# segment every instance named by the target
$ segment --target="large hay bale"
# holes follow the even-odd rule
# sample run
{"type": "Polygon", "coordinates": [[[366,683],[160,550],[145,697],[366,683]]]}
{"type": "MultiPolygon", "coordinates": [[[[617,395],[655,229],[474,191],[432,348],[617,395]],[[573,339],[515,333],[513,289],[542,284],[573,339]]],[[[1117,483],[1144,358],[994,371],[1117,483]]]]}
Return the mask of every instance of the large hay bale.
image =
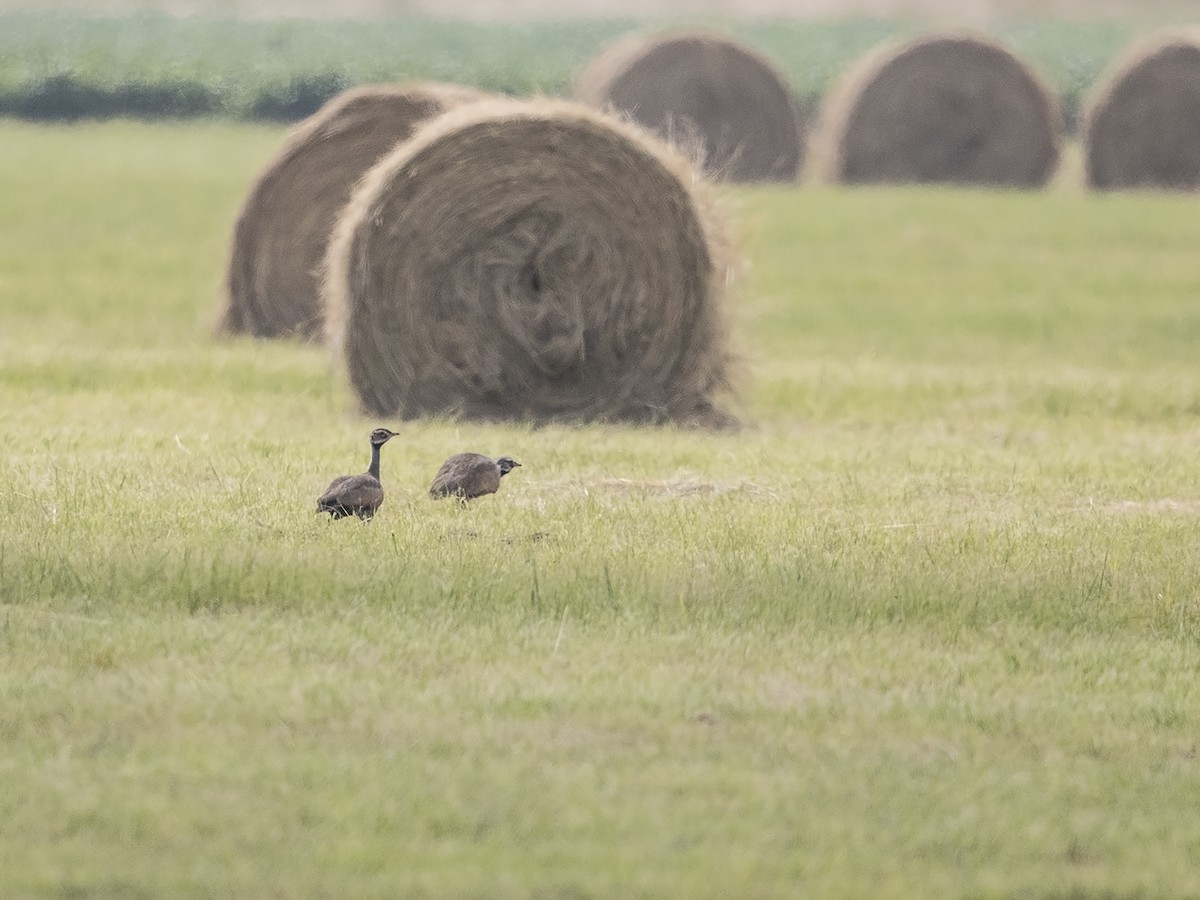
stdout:
{"type": "Polygon", "coordinates": [[[320,271],[332,229],[356,182],[380,157],[410,135],[417,125],[459,103],[484,96],[457,86],[433,84],[371,85],[351,90],[334,98],[292,132],[283,149],[263,170],[246,196],[234,230],[226,278],[227,304],[217,329],[226,334],[242,333],[260,337],[298,336],[313,339],[323,333],[320,297],[320,271]]]}
{"type": "Polygon", "coordinates": [[[1192,29],[1154,38],[1138,44],[1122,55],[1098,82],[1084,107],[1084,137],[1087,183],[1096,189],[1112,189],[1142,186],[1190,190],[1200,189],[1200,30],[1192,29]]]}
{"type": "Polygon", "coordinates": [[[715,404],[728,379],[722,299],[727,281],[726,245],[696,174],[687,161],[637,127],[566,101],[494,101],[458,108],[429,123],[369,172],[345,210],[330,246],[326,294],[332,344],[340,347],[352,386],[366,412],[404,418],[453,415],[483,420],[672,422],[709,426],[733,423],[715,404]]]}
{"type": "Polygon", "coordinates": [[[823,103],[814,151],[820,176],[834,182],[951,183],[1027,187],[1043,186],[1054,172],[1060,152],[1061,113],[1056,98],[1039,77],[1009,51],[985,38],[966,35],[933,35],[900,44],[886,44],[867,54],[842,75],[823,103]]]}
{"type": "Polygon", "coordinates": [[[575,98],[596,107],[610,106],[669,139],[677,140],[703,156],[708,173],[734,181],[796,180],[804,155],[801,112],[781,74],[766,58],[751,49],[728,38],[710,32],[652,36],[633,35],[617,41],[592,60],[576,79],[575,98]]]}

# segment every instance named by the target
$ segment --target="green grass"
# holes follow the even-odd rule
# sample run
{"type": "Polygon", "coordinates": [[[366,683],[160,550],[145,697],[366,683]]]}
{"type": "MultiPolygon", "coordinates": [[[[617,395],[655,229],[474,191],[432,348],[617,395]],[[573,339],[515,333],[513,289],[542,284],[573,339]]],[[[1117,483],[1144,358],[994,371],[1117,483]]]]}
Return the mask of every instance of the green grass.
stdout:
{"type": "MultiPolygon", "coordinates": [[[[102,18],[79,15],[0,13],[0,113],[45,119],[121,114],[181,116],[201,114],[248,118],[298,118],[340,89],[355,83],[416,79],[451,81],[514,94],[568,94],[575,73],[607,42],[633,28],[696,27],[696,20],[561,20],[474,23],[409,15],[380,21],[238,21],[146,15],[102,18]]],[[[707,22],[755,45],[777,64],[806,108],[814,112],[829,83],[850,63],[882,40],[918,34],[934,26],[913,21],[875,19],[731,22],[714,19],[707,22]]],[[[1073,117],[1083,94],[1126,43],[1157,26],[1134,20],[1085,21],[1023,20],[996,24],[989,30],[1036,66],[1062,94],[1068,114],[1073,117]]]]}
{"type": "Polygon", "coordinates": [[[0,127],[0,640],[0,897],[1194,896],[1200,892],[1199,724],[1200,522],[1197,217],[1193,197],[911,190],[754,189],[724,193],[749,261],[731,312],[743,357],[743,432],[719,435],[656,430],[407,423],[384,451],[385,507],[371,524],[318,520],[310,507],[332,475],[365,467],[369,429],[325,352],[309,347],[210,340],[227,237],[243,190],[280,141],[277,130],[224,125],[0,127]],[[513,454],[525,463],[494,497],[463,510],[423,494],[441,458],[462,448],[513,454]]]}

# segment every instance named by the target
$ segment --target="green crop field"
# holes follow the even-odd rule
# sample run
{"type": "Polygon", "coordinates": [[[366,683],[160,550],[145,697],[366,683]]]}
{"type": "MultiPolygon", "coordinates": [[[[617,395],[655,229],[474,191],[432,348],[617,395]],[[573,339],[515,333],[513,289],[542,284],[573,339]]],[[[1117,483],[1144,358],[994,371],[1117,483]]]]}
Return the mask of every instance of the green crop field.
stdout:
{"type": "MultiPolygon", "coordinates": [[[[124,115],[294,119],[307,114],[336,91],[357,83],[423,79],[450,81],[513,94],[567,94],[575,73],[609,41],[632,29],[650,30],[697,22],[605,20],[477,23],[413,16],[377,21],[241,21],[149,15],[99,18],[79,15],[0,13],[0,114],[46,119],[124,115]]],[[[724,30],[760,49],[778,65],[803,105],[814,112],[829,84],[846,66],[881,41],[918,34],[932,27],[911,20],[848,20],[740,22],[713,20],[702,24],[724,30]]],[[[1069,119],[1073,118],[1086,90],[1123,46],[1155,27],[1135,21],[1070,21],[1020,20],[993,27],[990,31],[1033,64],[1060,93],[1069,119]]]]}
{"type": "Polygon", "coordinates": [[[921,189],[758,188],[721,192],[747,261],[729,311],[742,354],[739,433],[381,422],[361,418],[329,353],[317,347],[211,339],[229,230],[244,189],[281,140],[279,129],[226,123],[36,126],[3,121],[0,139],[0,897],[1186,897],[1200,895],[1200,367],[1200,221],[1194,196],[1087,194],[1068,184],[1033,194],[921,189]],[[318,519],[312,502],[333,475],[366,468],[368,431],[377,423],[402,431],[382,452],[387,502],[373,523],[318,519]],[[424,495],[440,460],[467,448],[523,460],[497,495],[462,510],[424,495]]]}

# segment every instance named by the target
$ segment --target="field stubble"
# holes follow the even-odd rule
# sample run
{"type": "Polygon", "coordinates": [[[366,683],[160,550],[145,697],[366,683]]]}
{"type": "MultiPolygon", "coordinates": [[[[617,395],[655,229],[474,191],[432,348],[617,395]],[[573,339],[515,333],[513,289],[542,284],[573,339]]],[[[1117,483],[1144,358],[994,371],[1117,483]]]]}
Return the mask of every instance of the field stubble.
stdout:
{"type": "Polygon", "coordinates": [[[750,189],[724,194],[750,260],[734,311],[750,428],[732,436],[656,430],[406,424],[382,454],[388,499],[374,523],[328,522],[310,510],[330,476],[366,467],[368,429],[324,351],[300,345],[210,341],[225,244],[241,193],[280,139],[277,130],[207,124],[172,128],[118,124],[47,130],[5,122],[0,149],[1,230],[0,557],[0,894],[18,895],[646,896],[1196,894],[1200,781],[1195,768],[1200,579],[1196,558],[1200,376],[1195,369],[1198,220],[1191,197],[911,190],[750,189]],[[440,459],[461,448],[513,454],[524,462],[496,496],[464,510],[423,494],[440,459]]]}

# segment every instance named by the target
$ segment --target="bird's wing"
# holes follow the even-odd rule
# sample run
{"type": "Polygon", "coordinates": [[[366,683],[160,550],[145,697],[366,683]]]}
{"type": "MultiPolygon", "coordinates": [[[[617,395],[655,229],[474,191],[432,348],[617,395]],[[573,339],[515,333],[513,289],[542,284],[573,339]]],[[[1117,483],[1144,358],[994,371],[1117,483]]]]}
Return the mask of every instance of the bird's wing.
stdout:
{"type": "Polygon", "coordinates": [[[499,487],[499,470],[497,464],[488,457],[477,453],[461,453],[447,459],[437,474],[429,492],[435,496],[457,495],[469,498],[493,492],[499,487]],[[494,476],[495,486],[488,488],[494,476]]]}
{"type": "Polygon", "coordinates": [[[461,453],[449,457],[442,465],[436,474],[430,489],[430,493],[435,496],[442,496],[457,493],[461,490],[461,483],[464,473],[469,470],[473,458],[481,455],[472,453],[461,453]]]}
{"type": "Polygon", "coordinates": [[[346,509],[355,509],[380,506],[383,499],[383,489],[379,480],[366,473],[358,475],[342,477],[336,480],[317,502],[320,507],[340,507],[346,509]]]}
{"type": "Polygon", "coordinates": [[[337,492],[341,486],[356,476],[344,475],[334,478],[321,496],[317,499],[317,506],[319,510],[326,508],[331,505],[336,505],[337,501],[337,492]]]}
{"type": "Polygon", "coordinates": [[[477,497],[498,492],[501,476],[498,465],[493,460],[487,460],[486,464],[479,464],[473,467],[465,481],[465,492],[467,497],[477,497]]]}

